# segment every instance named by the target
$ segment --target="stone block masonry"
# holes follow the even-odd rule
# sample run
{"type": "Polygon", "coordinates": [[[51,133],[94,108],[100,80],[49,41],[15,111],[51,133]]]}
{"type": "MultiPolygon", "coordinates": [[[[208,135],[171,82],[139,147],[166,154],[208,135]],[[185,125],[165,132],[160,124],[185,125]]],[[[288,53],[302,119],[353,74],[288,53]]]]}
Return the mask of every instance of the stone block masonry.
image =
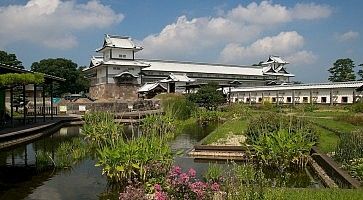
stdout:
{"type": "Polygon", "coordinates": [[[104,99],[106,100],[110,99],[115,100],[117,99],[122,100],[132,101],[137,100],[138,96],[137,93],[138,85],[126,85],[106,84],[103,84],[99,85],[91,86],[89,92],[91,98],[94,99],[100,100],[104,99]]]}

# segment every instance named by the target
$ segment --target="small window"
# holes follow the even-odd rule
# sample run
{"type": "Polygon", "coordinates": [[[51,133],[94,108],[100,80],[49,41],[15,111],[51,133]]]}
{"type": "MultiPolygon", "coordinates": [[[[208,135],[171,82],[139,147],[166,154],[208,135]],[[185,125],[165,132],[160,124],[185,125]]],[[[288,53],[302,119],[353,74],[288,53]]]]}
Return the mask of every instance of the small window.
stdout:
{"type": "Polygon", "coordinates": [[[272,97],[272,102],[276,102],[276,98],[274,97],[272,97]]]}
{"type": "Polygon", "coordinates": [[[303,103],[308,103],[308,97],[303,97],[303,103]]]}
{"type": "Polygon", "coordinates": [[[344,96],[343,96],[341,100],[342,103],[348,103],[348,97],[344,96]]]}
{"type": "Polygon", "coordinates": [[[321,103],[327,103],[327,97],[321,97],[321,103]]]}
{"type": "Polygon", "coordinates": [[[121,70],[121,68],[119,67],[117,67],[117,70],[121,70]]]}
{"type": "Polygon", "coordinates": [[[262,102],[262,98],[260,98],[262,97],[258,98],[258,102],[262,102]]]}
{"type": "Polygon", "coordinates": [[[122,55],[123,58],[126,58],[126,55],[122,55]]]}
{"type": "Polygon", "coordinates": [[[117,70],[117,67],[113,67],[113,70],[117,70]]]}
{"type": "Polygon", "coordinates": [[[291,97],[287,97],[287,102],[290,103],[292,102],[292,98],[291,97]]]}
{"type": "Polygon", "coordinates": [[[128,68],[128,70],[134,70],[134,68],[128,68]]]}

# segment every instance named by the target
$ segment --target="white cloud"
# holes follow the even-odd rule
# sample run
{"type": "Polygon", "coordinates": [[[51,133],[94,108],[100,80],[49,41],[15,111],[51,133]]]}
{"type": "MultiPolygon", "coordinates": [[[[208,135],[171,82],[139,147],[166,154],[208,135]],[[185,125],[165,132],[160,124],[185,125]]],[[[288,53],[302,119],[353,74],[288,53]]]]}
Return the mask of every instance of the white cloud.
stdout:
{"type": "Polygon", "coordinates": [[[331,9],[327,6],[312,4],[297,4],[293,7],[289,8],[279,4],[274,4],[270,1],[263,1],[259,4],[252,2],[246,6],[240,5],[228,11],[224,12],[218,11],[219,15],[215,17],[204,17],[189,19],[185,16],[178,17],[177,21],[164,27],[160,33],[150,35],[144,38],[141,42],[145,49],[139,54],[143,57],[170,59],[176,59],[186,56],[190,58],[195,57],[199,57],[207,52],[216,51],[217,55],[225,46],[239,50],[237,47],[245,45],[257,40],[261,34],[281,24],[290,22],[296,20],[310,20],[328,17],[331,13],[331,9]]]}
{"type": "Polygon", "coordinates": [[[293,32],[282,32],[275,36],[269,37],[265,37],[256,41],[248,46],[243,46],[239,44],[235,43],[228,44],[220,53],[220,59],[222,62],[233,63],[239,63],[254,62],[266,59],[267,56],[272,55],[289,55],[295,52],[303,47],[304,43],[304,38],[296,32],[292,31],[293,32]]]}
{"type": "Polygon", "coordinates": [[[89,1],[84,4],[79,4],[74,1],[48,0],[30,0],[26,5],[11,5],[4,7],[0,7],[0,23],[2,26],[0,30],[0,46],[4,46],[16,41],[23,41],[39,43],[51,48],[65,49],[73,47],[77,45],[77,39],[74,34],[75,32],[88,30],[96,28],[104,28],[116,23],[123,21],[124,16],[114,11],[108,6],[106,6],[95,0],[89,1]]]}
{"type": "Polygon", "coordinates": [[[359,33],[351,30],[350,31],[340,34],[336,34],[336,38],[339,42],[343,42],[350,41],[357,39],[359,37],[359,33]]]}
{"type": "Polygon", "coordinates": [[[294,64],[310,64],[314,63],[317,59],[317,56],[312,53],[314,52],[303,50],[301,51],[299,51],[292,54],[285,58],[291,63],[294,64]]]}
{"type": "Polygon", "coordinates": [[[331,15],[332,11],[330,7],[326,5],[317,5],[313,3],[307,4],[301,4],[299,3],[298,5],[297,3],[293,9],[291,9],[290,14],[292,18],[299,19],[311,20],[316,19],[329,17],[331,15]]]}

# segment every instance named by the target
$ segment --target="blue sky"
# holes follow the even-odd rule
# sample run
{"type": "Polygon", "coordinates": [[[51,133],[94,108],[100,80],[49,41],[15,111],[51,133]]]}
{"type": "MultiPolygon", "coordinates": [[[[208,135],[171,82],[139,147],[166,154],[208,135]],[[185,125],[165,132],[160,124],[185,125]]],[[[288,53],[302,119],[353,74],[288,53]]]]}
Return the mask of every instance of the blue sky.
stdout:
{"type": "Polygon", "coordinates": [[[94,49],[100,47],[105,33],[130,36],[145,49],[135,56],[141,58],[177,60],[248,65],[264,60],[270,55],[280,55],[290,62],[288,66],[289,71],[296,74],[295,80],[306,82],[320,82],[327,81],[328,75],[327,70],[336,59],[349,57],[354,60],[357,65],[363,62],[362,36],[363,32],[363,15],[361,11],[363,7],[363,1],[358,0],[342,1],[338,0],[322,1],[230,1],[212,0],[205,1],[189,0],[178,1],[156,0],[152,1],[116,0],[99,1],[75,0],[71,1],[59,0],[1,0],[0,5],[0,49],[10,52],[15,53],[27,69],[34,62],[47,58],[65,57],[72,60],[80,65],[89,65],[90,56],[95,55],[94,49]]]}

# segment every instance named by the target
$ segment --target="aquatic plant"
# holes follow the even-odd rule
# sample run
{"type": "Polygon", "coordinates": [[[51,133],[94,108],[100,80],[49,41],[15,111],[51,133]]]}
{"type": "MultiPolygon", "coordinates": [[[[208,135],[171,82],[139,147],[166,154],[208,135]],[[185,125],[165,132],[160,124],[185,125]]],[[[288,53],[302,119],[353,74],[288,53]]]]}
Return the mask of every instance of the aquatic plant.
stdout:
{"type": "Polygon", "coordinates": [[[221,182],[222,180],[223,170],[221,166],[217,164],[213,163],[209,163],[208,168],[204,175],[203,175],[206,180],[206,181],[211,182],[221,182]]]}
{"type": "Polygon", "coordinates": [[[151,173],[146,166],[150,163],[156,161],[161,163],[167,166],[171,164],[172,158],[172,154],[171,150],[169,146],[162,137],[155,135],[146,135],[146,134],[133,140],[125,141],[120,140],[116,146],[110,147],[107,146],[101,149],[98,149],[98,159],[97,166],[101,166],[103,169],[103,174],[106,174],[109,179],[114,182],[125,182],[128,180],[132,180],[135,178],[143,182],[144,182],[149,178],[151,173]]]}
{"type": "Polygon", "coordinates": [[[309,153],[312,147],[315,143],[311,138],[309,133],[304,132],[300,130],[294,131],[283,129],[273,132],[263,132],[259,135],[257,139],[253,140],[252,148],[256,157],[262,164],[275,167],[281,172],[285,169],[293,164],[296,166],[303,167],[307,164],[308,158],[309,153]]]}
{"type": "Polygon", "coordinates": [[[293,116],[287,116],[271,112],[265,112],[260,114],[252,116],[248,121],[247,128],[245,132],[247,138],[247,142],[253,144],[253,141],[259,138],[262,133],[266,134],[270,133],[272,134],[282,129],[287,130],[291,132],[295,132],[299,131],[304,133],[311,141],[317,141],[317,136],[315,127],[310,121],[306,119],[293,116]]]}
{"type": "Polygon", "coordinates": [[[115,122],[113,114],[106,112],[89,112],[84,117],[85,124],[83,125],[83,129],[82,133],[84,134],[86,140],[89,140],[91,143],[99,148],[102,148],[106,146],[110,146],[112,147],[117,145],[118,141],[123,139],[124,133],[124,129],[123,124],[117,123],[115,122]]]}
{"type": "Polygon", "coordinates": [[[197,109],[193,116],[199,123],[205,123],[213,121],[219,121],[221,116],[221,112],[212,110],[209,110],[202,108],[198,109],[197,109]]]}

